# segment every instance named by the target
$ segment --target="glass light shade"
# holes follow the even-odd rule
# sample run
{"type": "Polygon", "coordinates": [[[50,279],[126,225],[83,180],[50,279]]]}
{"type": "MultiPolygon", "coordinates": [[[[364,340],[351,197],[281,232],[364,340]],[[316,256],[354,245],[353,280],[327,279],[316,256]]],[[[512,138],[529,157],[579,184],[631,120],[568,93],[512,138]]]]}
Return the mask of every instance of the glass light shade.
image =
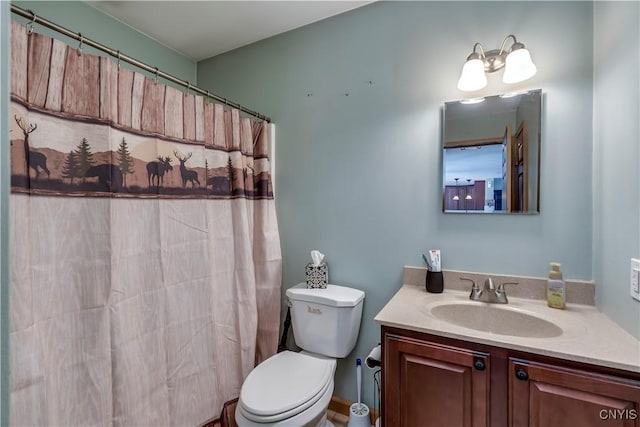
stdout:
{"type": "Polygon", "coordinates": [[[475,91],[484,88],[487,84],[487,79],[484,70],[484,62],[480,59],[471,59],[465,63],[457,86],[460,91],[475,91]]]}
{"type": "Polygon", "coordinates": [[[469,194],[467,195],[466,195],[465,199],[468,200],[472,200],[472,196],[469,194]]]}
{"type": "Polygon", "coordinates": [[[530,54],[527,49],[522,48],[512,51],[507,57],[505,63],[505,71],[503,75],[503,82],[508,84],[517,83],[528,79],[535,75],[537,71],[536,65],[532,62],[530,54]]]}
{"type": "Polygon", "coordinates": [[[459,200],[459,196],[458,195],[454,195],[452,199],[453,201],[457,201],[459,200]]]}

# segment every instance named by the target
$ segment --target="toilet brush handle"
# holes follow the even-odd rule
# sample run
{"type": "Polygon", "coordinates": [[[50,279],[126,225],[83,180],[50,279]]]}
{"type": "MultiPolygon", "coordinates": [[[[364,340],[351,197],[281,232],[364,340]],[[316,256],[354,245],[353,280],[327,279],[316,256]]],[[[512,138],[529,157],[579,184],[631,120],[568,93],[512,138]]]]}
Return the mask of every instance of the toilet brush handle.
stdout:
{"type": "Polygon", "coordinates": [[[361,407],[361,359],[357,357],[356,363],[357,369],[356,373],[357,379],[357,388],[358,404],[358,408],[360,411],[361,407]]]}

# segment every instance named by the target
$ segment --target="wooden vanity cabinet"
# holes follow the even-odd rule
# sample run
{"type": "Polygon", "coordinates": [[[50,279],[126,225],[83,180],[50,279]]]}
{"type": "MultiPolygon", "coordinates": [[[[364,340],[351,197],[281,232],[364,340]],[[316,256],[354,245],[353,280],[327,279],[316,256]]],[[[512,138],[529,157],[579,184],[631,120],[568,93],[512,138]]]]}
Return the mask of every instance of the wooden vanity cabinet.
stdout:
{"type": "Polygon", "coordinates": [[[385,373],[384,377],[385,401],[385,425],[401,427],[431,426],[452,426],[481,427],[488,426],[488,418],[490,358],[487,354],[449,346],[415,340],[410,338],[393,335],[387,335],[385,339],[385,373]]]}
{"type": "Polygon", "coordinates": [[[580,369],[568,369],[563,367],[517,359],[509,359],[509,426],[549,427],[558,426],[613,426],[628,427],[640,425],[640,382],[610,375],[599,374],[580,369]]]}
{"type": "Polygon", "coordinates": [[[640,374],[564,360],[400,329],[382,326],[382,407],[383,427],[454,427],[458,426],[533,427],[574,427],[609,426],[640,427],[640,374]]]}

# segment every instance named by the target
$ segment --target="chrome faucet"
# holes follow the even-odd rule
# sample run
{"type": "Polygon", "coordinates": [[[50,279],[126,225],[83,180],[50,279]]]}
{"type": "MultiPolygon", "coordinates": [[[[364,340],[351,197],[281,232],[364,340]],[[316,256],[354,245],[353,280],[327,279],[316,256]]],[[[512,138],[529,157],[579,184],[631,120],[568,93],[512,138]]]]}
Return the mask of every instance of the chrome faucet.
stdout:
{"type": "Polygon", "coordinates": [[[473,279],[462,277],[460,277],[460,280],[470,281],[472,284],[471,292],[469,298],[470,300],[479,301],[490,303],[497,303],[506,304],[508,301],[505,289],[505,285],[516,285],[518,282],[506,282],[502,283],[496,288],[491,277],[487,278],[482,289],[479,286],[473,279]]]}

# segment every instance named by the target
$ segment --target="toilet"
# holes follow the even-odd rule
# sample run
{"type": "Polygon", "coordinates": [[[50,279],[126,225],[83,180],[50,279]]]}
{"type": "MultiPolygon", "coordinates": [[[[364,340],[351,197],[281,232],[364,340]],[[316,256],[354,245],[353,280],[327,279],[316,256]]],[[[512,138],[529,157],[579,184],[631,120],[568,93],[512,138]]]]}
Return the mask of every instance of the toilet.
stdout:
{"type": "Polygon", "coordinates": [[[309,289],[304,282],[286,290],[291,313],[293,330],[296,344],[304,350],[300,352],[285,351],[277,354],[264,361],[253,369],[243,383],[234,417],[239,427],[328,427],[333,425],[327,420],[326,412],[333,393],[336,358],[344,358],[353,350],[358,336],[365,293],[353,288],[329,284],[325,289],[309,289]]]}

